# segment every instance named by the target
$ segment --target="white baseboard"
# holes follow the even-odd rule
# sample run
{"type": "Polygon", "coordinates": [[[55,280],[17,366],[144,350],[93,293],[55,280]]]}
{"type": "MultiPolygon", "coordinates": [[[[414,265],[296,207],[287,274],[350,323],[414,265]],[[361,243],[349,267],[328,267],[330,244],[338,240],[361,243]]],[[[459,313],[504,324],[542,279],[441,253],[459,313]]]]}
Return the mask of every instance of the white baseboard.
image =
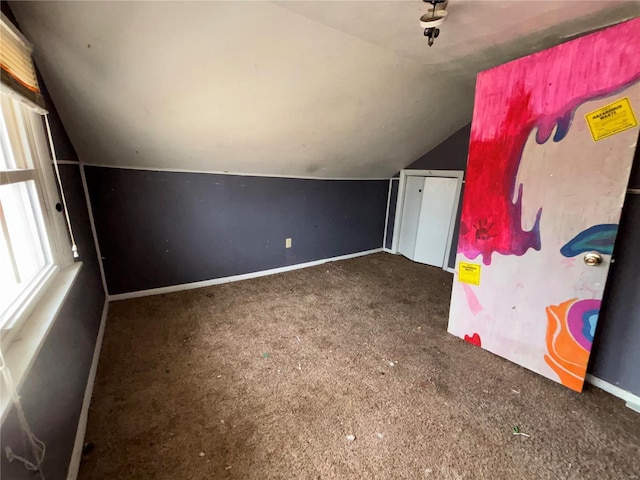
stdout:
{"type": "Polygon", "coordinates": [[[67,480],[76,480],[78,476],[84,443],[90,404],[102,345],[109,305],[109,301],[106,297],[105,300],[95,345],[93,357],[88,377],[80,416],[73,449],[67,476],[67,480]]]}
{"type": "Polygon", "coordinates": [[[455,274],[455,268],[449,267],[447,266],[444,270],[450,273],[455,274]]]}
{"type": "Polygon", "coordinates": [[[625,401],[627,407],[639,413],[640,413],[640,397],[617,386],[603,380],[590,374],[586,374],[586,381],[592,385],[601,389],[625,401]]]}
{"type": "Polygon", "coordinates": [[[393,254],[393,251],[392,250],[385,247],[381,249],[383,250],[382,251],[386,252],[387,253],[393,254]]]}
{"type": "Polygon", "coordinates": [[[376,249],[324,259],[303,263],[266,270],[202,281],[170,286],[138,291],[111,295],[108,297],[109,301],[115,301],[162,294],[200,288],[250,279],[316,266],[321,264],[349,259],[381,252],[383,248],[376,249]]]}

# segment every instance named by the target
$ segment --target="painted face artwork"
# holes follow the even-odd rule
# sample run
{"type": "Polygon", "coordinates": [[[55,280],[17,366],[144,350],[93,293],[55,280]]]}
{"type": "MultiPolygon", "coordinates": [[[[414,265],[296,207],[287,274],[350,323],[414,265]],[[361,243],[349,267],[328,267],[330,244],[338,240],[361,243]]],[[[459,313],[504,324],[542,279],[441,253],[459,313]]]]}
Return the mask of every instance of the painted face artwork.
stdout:
{"type": "Polygon", "coordinates": [[[478,76],[461,221],[457,260],[481,265],[480,286],[454,281],[449,328],[449,332],[579,391],[582,387],[607,273],[638,132],[631,122],[640,112],[640,35],[640,18],[483,72],[478,76]],[[600,254],[603,264],[589,268],[582,259],[585,253],[600,254]],[[605,133],[600,139],[594,129],[605,133]]]}

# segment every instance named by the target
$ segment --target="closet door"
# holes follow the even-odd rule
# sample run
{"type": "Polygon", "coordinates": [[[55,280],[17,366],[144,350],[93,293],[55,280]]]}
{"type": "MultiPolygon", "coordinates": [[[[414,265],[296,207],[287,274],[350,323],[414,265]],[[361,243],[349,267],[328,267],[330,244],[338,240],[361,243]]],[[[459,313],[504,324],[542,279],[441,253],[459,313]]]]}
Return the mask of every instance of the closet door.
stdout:
{"type": "Polygon", "coordinates": [[[402,211],[400,235],[398,250],[401,254],[410,259],[414,259],[416,239],[420,217],[420,212],[422,200],[422,192],[424,185],[424,177],[418,176],[407,176],[402,211]]]}
{"type": "Polygon", "coordinates": [[[413,259],[417,262],[439,267],[443,267],[445,260],[445,254],[447,249],[450,225],[456,193],[457,179],[442,177],[424,177],[421,205],[413,259]]]}

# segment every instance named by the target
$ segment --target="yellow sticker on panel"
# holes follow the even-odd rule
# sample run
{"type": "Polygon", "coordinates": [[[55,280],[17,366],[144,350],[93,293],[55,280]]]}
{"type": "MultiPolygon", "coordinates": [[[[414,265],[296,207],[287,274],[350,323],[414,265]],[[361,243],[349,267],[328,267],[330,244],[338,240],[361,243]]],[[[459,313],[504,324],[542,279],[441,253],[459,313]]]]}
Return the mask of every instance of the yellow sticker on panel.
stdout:
{"type": "Polygon", "coordinates": [[[599,109],[586,114],[585,118],[590,130],[593,140],[597,141],[623,131],[637,126],[638,124],[628,97],[624,97],[599,109]]]}
{"type": "Polygon", "coordinates": [[[470,284],[475,285],[480,285],[480,273],[481,267],[479,264],[475,264],[460,262],[459,267],[458,280],[461,282],[470,284]]]}

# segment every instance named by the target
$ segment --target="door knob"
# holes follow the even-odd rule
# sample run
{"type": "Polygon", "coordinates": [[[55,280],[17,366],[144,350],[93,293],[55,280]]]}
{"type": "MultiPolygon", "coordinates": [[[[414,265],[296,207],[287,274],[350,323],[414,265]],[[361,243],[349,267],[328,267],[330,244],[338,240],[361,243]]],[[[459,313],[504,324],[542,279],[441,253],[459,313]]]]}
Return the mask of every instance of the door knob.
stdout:
{"type": "Polygon", "coordinates": [[[588,266],[596,266],[601,264],[603,260],[601,255],[598,253],[591,252],[584,255],[583,259],[585,264],[588,266]]]}

